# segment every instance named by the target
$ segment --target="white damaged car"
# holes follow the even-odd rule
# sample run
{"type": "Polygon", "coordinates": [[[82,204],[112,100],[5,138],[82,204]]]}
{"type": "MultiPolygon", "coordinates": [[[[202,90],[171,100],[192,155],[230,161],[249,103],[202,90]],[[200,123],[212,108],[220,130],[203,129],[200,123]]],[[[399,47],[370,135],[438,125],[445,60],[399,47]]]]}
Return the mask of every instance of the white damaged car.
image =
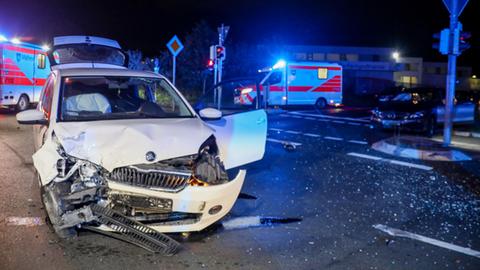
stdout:
{"type": "Polygon", "coordinates": [[[17,113],[17,121],[21,124],[32,124],[34,128],[35,151],[33,159],[42,193],[42,199],[49,218],[56,232],[62,237],[70,235],[74,227],[87,227],[94,230],[121,233],[133,239],[144,233],[143,238],[152,234],[152,228],[156,232],[181,232],[200,231],[220,219],[228,213],[237,199],[246,175],[245,170],[239,170],[235,177],[229,178],[226,171],[263,158],[266,138],[267,116],[263,110],[256,110],[225,116],[217,109],[209,108],[196,112],[174,86],[163,76],[150,72],[130,70],[122,66],[128,59],[115,41],[94,37],[70,36],[55,38],[55,45],[50,53],[52,71],[43,89],[37,109],[17,113]]]}

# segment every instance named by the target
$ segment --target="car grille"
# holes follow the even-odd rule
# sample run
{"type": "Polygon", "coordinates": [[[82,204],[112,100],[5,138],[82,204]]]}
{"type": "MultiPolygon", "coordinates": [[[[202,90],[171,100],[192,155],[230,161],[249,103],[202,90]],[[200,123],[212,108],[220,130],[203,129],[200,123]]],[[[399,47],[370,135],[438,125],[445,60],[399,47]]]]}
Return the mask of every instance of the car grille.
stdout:
{"type": "Polygon", "coordinates": [[[146,170],[134,167],[133,165],[128,167],[122,167],[114,169],[108,176],[109,180],[125,184],[157,190],[176,192],[182,190],[187,185],[191,175],[190,173],[159,170],[146,170]]]}

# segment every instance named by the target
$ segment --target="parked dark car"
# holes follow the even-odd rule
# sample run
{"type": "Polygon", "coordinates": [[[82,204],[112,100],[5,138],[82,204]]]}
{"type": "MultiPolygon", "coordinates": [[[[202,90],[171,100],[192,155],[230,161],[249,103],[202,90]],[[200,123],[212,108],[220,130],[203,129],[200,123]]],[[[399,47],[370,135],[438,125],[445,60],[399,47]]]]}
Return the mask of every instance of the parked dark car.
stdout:
{"type": "MultiPolygon", "coordinates": [[[[410,89],[404,88],[397,92],[379,97],[378,107],[372,111],[372,120],[374,124],[381,128],[388,129],[397,127],[401,129],[418,132],[423,132],[428,136],[434,136],[438,124],[444,122],[444,113],[445,109],[444,100],[445,90],[436,88],[412,88],[410,89]]],[[[457,124],[461,123],[464,124],[474,123],[475,119],[475,113],[477,104],[472,100],[463,98],[463,96],[455,99],[453,122],[457,124]]]]}

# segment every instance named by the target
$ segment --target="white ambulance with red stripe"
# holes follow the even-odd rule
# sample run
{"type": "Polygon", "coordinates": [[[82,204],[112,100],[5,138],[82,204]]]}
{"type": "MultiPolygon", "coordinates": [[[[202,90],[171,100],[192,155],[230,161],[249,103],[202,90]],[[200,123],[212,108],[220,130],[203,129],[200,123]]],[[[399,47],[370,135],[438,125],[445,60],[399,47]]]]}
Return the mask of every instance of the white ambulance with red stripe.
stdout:
{"type": "Polygon", "coordinates": [[[340,106],[342,102],[342,84],[343,76],[342,67],[336,63],[316,62],[286,62],[280,59],[273,67],[262,71],[267,71],[267,75],[262,79],[259,85],[259,91],[255,91],[255,86],[247,86],[236,90],[234,100],[235,104],[248,105],[257,104],[257,92],[263,97],[258,102],[262,106],[266,100],[267,105],[274,106],[303,105],[314,105],[320,109],[326,107],[327,105],[340,106]]]}
{"type": "Polygon", "coordinates": [[[24,110],[28,108],[30,104],[38,102],[42,87],[45,83],[47,77],[50,73],[50,67],[45,48],[35,45],[21,42],[16,39],[8,40],[0,35],[0,106],[15,107],[19,110],[24,110]]]}

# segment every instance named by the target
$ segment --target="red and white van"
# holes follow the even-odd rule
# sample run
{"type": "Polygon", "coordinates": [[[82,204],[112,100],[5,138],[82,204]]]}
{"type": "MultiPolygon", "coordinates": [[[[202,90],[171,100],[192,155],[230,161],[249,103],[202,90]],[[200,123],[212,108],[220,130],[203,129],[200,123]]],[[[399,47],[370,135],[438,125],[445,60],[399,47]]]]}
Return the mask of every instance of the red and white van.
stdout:
{"type": "MultiPolygon", "coordinates": [[[[314,105],[318,108],[323,108],[328,105],[337,106],[341,105],[342,101],[342,82],[343,78],[341,66],[335,63],[317,62],[287,62],[280,60],[271,68],[259,71],[267,72],[266,76],[261,80],[259,87],[259,92],[262,96],[266,95],[265,99],[268,105],[288,106],[289,105],[314,105]]],[[[257,93],[253,87],[248,86],[241,89],[237,89],[234,99],[235,104],[250,105],[256,103],[257,93]]]]}
{"type": "Polygon", "coordinates": [[[36,45],[20,42],[15,39],[11,41],[1,38],[0,41],[0,106],[16,107],[19,110],[24,110],[28,108],[31,103],[37,103],[39,99],[40,93],[48,75],[50,74],[50,65],[44,48],[36,45]]]}

